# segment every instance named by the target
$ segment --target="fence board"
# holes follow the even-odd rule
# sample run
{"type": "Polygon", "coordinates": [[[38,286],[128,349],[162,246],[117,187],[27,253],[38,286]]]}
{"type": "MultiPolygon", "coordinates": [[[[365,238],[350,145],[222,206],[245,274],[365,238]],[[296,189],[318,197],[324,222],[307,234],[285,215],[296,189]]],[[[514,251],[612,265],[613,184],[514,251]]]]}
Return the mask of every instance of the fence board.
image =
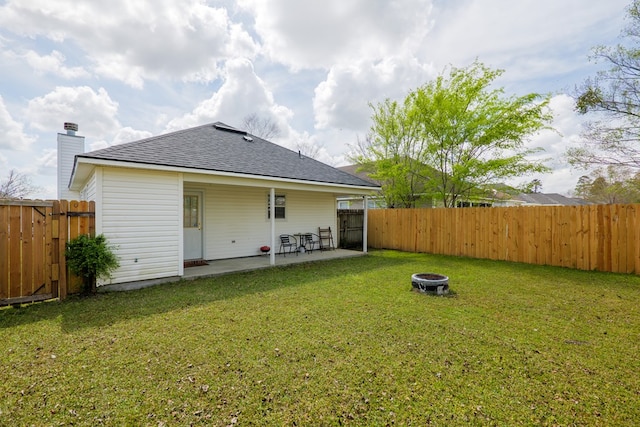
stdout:
{"type": "Polygon", "coordinates": [[[634,252],[633,270],[636,274],[640,274],[640,209],[638,205],[634,205],[634,223],[633,227],[634,243],[634,252]]]}
{"type": "Polygon", "coordinates": [[[45,216],[45,220],[44,224],[50,226],[45,226],[44,237],[44,245],[45,281],[46,285],[45,292],[51,294],[53,298],[58,298],[58,293],[57,270],[53,270],[53,260],[52,237],[53,210],[52,206],[44,207],[45,216]]]}
{"type": "Polygon", "coordinates": [[[636,259],[637,256],[636,251],[638,245],[638,241],[636,239],[636,235],[637,229],[639,225],[637,221],[637,206],[633,205],[627,205],[627,217],[628,221],[627,225],[627,229],[630,230],[627,234],[628,234],[627,245],[627,268],[626,272],[631,273],[635,271],[636,259]]]}
{"type": "Polygon", "coordinates": [[[21,287],[19,295],[31,295],[35,289],[33,289],[33,256],[32,252],[33,248],[32,241],[33,237],[32,222],[33,222],[32,215],[33,208],[22,206],[21,210],[21,277],[22,275],[21,287]]]}
{"type": "Polygon", "coordinates": [[[32,209],[33,220],[32,231],[32,235],[33,243],[32,248],[33,270],[33,276],[32,283],[34,288],[31,294],[38,293],[50,293],[46,291],[47,286],[47,282],[45,278],[46,274],[45,253],[45,236],[46,238],[45,227],[46,211],[43,209],[32,209]]]}
{"type": "Polygon", "coordinates": [[[410,251],[466,256],[581,269],[640,274],[640,205],[598,205],[577,207],[567,206],[546,206],[499,208],[437,208],[415,209],[376,209],[368,211],[368,241],[370,247],[396,249],[410,251]]]}
{"type": "Polygon", "coordinates": [[[64,256],[66,244],[68,240],[68,219],[66,214],[68,211],[68,202],[64,200],[54,202],[54,215],[59,219],[57,244],[58,256],[58,268],[59,274],[58,279],[60,284],[64,282],[65,286],[60,286],[59,291],[59,298],[64,299],[67,297],[67,270],[65,256],[64,256]]]}
{"type": "Polygon", "coordinates": [[[9,229],[9,206],[0,205],[0,299],[5,299],[9,297],[8,292],[8,285],[10,282],[10,271],[9,267],[10,263],[9,229]]]}
{"type": "Polygon", "coordinates": [[[10,298],[20,296],[22,284],[21,241],[21,206],[10,206],[9,223],[10,234],[9,232],[10,263],[9,268],[10,276],[8,297],[10,298]]]}

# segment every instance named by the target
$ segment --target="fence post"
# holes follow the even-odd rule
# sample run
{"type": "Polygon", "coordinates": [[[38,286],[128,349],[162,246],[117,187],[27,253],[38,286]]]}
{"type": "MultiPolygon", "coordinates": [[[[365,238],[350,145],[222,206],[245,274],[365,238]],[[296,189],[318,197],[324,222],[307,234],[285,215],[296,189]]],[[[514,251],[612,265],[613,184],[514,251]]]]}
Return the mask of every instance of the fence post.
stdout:
{"type": "Polygon", "coordinates": [[[68,203],[65,199],[58,202],[58,207],[59,233],[58,247],[59,255],[59,296],[60,300],[64,300],[67,296],[68,285],[67,280],[67,271],[65,254],[66,245],[68,234],[68,224],[67,219],[68,203]]]}

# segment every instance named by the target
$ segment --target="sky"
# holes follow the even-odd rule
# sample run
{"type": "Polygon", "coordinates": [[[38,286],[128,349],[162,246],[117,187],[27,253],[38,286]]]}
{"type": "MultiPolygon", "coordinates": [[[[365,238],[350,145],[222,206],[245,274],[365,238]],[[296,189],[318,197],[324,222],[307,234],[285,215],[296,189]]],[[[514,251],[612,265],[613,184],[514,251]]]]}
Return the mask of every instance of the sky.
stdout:
{"type": "Polygon", "coordinates": [[[33,198],[56,198],[56,139],[66,121],[77,123],[88,151],[216,121],[239,127],[251,113],[276,123],[282,132],[271,141],[295,150],[315,148],[318,160],[336,166],[349,165],[348,154],[366,135],[371,124],[371,106],[387,98],[401,100],[411,90],[431,81],[451,67],[462,68],[477,60],[491,68],[505,71],[494,83],[512,97],[532,93],[551,94],[555,131],[545,131],[527,140],[527,147],[540,147],[553,173],[523,177],[508,184],[541,179],[543,192],[569,194],[584,171],[570,168],[563,155],[568,147],[578,145],[585,117],[574,112],[572,95],[576,86],[605,66],[589,61],[593,46],[618,44],[629,0],[335,0],[311,1],[289,0],[109,0],[0,0],[0,181],[12,168],[28,176],[39,189],[33,198]]]}

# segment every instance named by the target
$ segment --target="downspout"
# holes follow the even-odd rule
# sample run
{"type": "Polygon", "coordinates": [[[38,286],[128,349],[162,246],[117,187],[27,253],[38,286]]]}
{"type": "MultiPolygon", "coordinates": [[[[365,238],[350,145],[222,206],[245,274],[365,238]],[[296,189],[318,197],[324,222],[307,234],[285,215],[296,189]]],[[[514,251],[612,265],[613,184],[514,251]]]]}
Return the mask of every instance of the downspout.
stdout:
{"type": "Polygon", "coordinates": [[[363,221],[363,253],[367,253],[368,249],[367,232],[368,234],[367,226],[368,228],[368,196],[364,196],[364,209],[363,216],[364,214],[363,221]]]}
{"type": "Polygon", "coordinates": [[[270,248],[271,246],[270,257],[270,265],[275,265],[275,247],[276,243],[275,232],[275,188],[272,187],[270,190],[270,209],[269,207],[270,213],[270,217],[271,233],[270,231],[271,237],[271,241],[270,248]]]}

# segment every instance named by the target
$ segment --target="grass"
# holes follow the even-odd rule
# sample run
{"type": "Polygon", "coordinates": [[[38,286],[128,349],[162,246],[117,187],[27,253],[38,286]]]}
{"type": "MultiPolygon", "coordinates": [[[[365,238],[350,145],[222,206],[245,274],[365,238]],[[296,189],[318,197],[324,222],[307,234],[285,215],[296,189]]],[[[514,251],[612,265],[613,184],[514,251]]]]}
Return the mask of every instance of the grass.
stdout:
{"type": "Polygon", "coordinates": [[[365,257],[322,262],[164,285],[132,292],[107,294],[0,310],[0,366],[4,375],[0,387],[0,425],[363,425],[634,425],[640,418],[640,277],[422,254],[376,251],[365,257]],[[454,297],[429,296],[411,291],[411,273],[432,272],[449,275],[454,297]]]}

